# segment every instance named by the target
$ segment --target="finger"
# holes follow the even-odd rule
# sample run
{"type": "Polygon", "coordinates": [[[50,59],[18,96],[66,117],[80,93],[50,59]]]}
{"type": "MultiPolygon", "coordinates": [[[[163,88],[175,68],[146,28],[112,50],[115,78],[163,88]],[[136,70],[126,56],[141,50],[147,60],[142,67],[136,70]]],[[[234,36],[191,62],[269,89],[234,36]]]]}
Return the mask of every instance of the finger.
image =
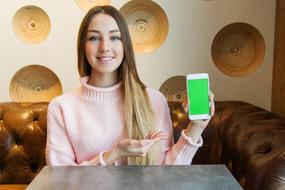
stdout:
{"type": "Polygon", "coordinates": [[[210,102],[211,112],[211,116],[213,116],[215,111],[214,97],[214,93],[211,91],[210,92],[210,102]]]}
{"type": "Polygon", "coordinates": [[[159,132],[153,133],[153,136],[152,134],[151,139],[153,139],[159,136],[164,135],[164,133],[160,131],[159,132]]]}
{"type": "Polygon", "coordinates": [[[155,134],[152,139],[162,139],[167,138],[167,135],[163,132],[159,132],[155,134]]]}
{"type": "Polygon", "coordinates": [[[163,139],[161,138],[165,139],[163,138],[168,138],[168,136],[164,134],[158,134],[160,135],[156,135],[153,139],[158,139],[156,138],[163,139]]]}
{"type": "Polygon", "coordinates": [[[152,143],[152,140],[148,139],[142,139],[144,140],[140,140],[140,146],[138,147],[143,147],[147,146],[152,143]]]}
{"type": "Polygon", "coordinates": [[[145,139],[152,139],[158,134],[162,132],[158,132],[150,131],[146,137],[145,139]]]}
{"type": "Polygon", "coordinates": [[[144,146],[138,147],[130,147],[128,148],[129,154],[130,152],[132,156],[133,155],[143,156],[143,154],[146,154],[149,150],[151,146],[155,143],[153,140],[148,140],[151,142],[149,143],[144,144],[144,146]]]}
{"type": "Polygon", "coordinates": [[[153,143],[151,144],[154,144],[163,140],[168,139],[168,137],[166,136],[160,136],[158,137],[157,137],[153,139],[152,140],[153,143]]]}
{"type": "Polygon", "coordinates": [[[214,102],[211,102],[211,117],[214,115],[215,111],[215,106],[214,102]]]}
{"type": "Polygon", "coordinates": [[[142,147],[129,147],[128,150],[129,154],[134,155],[140,155],[145,153],[148,152],[149,149],[153,143],[153,142],[149,144],[142,147]]]}
{"type": "Polygon", "coordinates": [[[156,133],[155,132],[151,130],[152,131],[149,131],[148,135],[144,138],[146,139],[152,139],[153,137],[156,133]]]}
{"type": "Polygon", "coordinates": [[[151,143],[151,140],[149,139],[137,140],[133,140],[133,138],[129,144],[129,148],[140,148],[147,145],[151,143]]]}
{"type": "Polygon", "coordinates": [[[186,114],[188,111],[188,100],[186,99],[182,104],[183,109],[186,114]]]}
{"type": "Polygon", "coordinates": [[[137,155],[140,157],[145,157],[147,153],[143,153],[141,154],[137,155]]]}
{"type": "Polygon", "coordinates": [[[152,135],[153,131],[149,131],[147,135],[144,139],[150,139],[152,135]]]}
{"type": "Polygon", "coordinates": [[[162,136],[158,137],[154,139],[153,140],[154,143],[156,143],[162,140],[168,139],[168,137],[166,136],[162,136]]]}
{"type": "Polygon", "coordinates": [[[151,140],[156,134],[156,132],[152,131],[150,138],[151,140]]]}
{"type": "Polygon", "coordinates": [[[214,94],[211,90],[210,93],[209,99],[210,101],[214,101],[214,94]]]}
{"type": "Polygon", "coordinates": [[[158,135],[164,133],[162,131],[158,131],[158,132],[153,133],[152,138],[153,138],[158,135]]]}
{"type": "Polygon", "coordinates": [[[130,148],[128,149],[129,155],[139,156],[145,153],[142,149],[143,148],[130,148]]]}

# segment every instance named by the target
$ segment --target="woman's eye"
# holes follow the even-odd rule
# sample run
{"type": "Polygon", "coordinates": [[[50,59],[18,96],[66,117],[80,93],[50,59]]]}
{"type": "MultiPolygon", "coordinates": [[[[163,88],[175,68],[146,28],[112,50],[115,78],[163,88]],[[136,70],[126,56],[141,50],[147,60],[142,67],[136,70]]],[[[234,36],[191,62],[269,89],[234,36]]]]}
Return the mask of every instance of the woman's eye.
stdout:
{"type": "Polygon", "coordinates": [[[121,40],[122,39],[118,36],[111,36],[111,40],[113,41],[117,40],[121,40]]]}
{"type": "Polygon", "coordinates": [[[96,41],[100,39],[100,38],[96,36],[91,36],[93,37],[89,37],[88,40],[91,41],[96,41]]]}

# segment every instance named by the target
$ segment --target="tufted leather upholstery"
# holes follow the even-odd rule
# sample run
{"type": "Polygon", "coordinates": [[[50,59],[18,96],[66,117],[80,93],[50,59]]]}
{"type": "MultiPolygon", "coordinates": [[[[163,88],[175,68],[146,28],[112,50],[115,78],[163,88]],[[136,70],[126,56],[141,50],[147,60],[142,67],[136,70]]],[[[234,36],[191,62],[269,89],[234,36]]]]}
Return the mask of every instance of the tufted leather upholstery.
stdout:
{"type": "MultiPolygon", "coordinates": [[[[210,122],[208,126],[202,134],[204,142],[203,147],[199,149],[193,160],[193,164],[225,164],[243,187],[247,190],[285,190],[285,120],[272,113],[255,106],[243,102],[231,101],[215,102],[216,108],[215,115],[210,122]]],[[[186,127],[189,122],[180,104],[168,102],[171,108],[175,139],[176,141],[181,130],[186,127]]]]}
{"type": "MultiPolygon", "coordinates": [[[[205,130],[203,134],[204,143],[203,147],[199,149],[193,160],[193,164],[225,164],[243,187],[247,190],[278,190],[285,189],[285,120],[269,112],[257,107],[243,102],[231,101],[225,101],[223,102],[216,102],[216,112],[209,125],[205,130]]],[[[30,182],[45,164],[45,154],[44,154],[46,139],[46,111],[48,103],[0,103],[0,184],[26,184],[30,182]]],[[[182,106],[178,103],[169,102],[173,123],[174,135],[175,141],[179,138],[181,130],[186,127],[189,121],[187,116],[183,111],[182,106]]]]}
{"type": "Polygon", "coordinates": [[[46,113],[47,103],[0,103],[0,184],[26,184],[30,182],[45,164],[45,153],[44,155],[46,139],[46,113]]]}

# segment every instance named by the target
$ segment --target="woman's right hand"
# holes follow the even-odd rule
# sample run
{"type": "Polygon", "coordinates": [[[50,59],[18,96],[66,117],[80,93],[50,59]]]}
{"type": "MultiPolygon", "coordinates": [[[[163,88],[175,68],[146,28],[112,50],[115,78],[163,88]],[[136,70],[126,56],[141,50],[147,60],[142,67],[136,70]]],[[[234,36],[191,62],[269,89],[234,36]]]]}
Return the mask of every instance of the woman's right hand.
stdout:
{"type": "Polygon", "coordinates": [[[103,155],[103,158],[106,164],[113,164],[116,160],[120,158],[120,157],[133,156],[141,157],[146,155],[149,151],[152,146],[157,142],[163,139],[165,139],[168,137],[162,132],[154,132],[150,131],[144,139],[140,140],[130,139],[128,138],[120,140],[116,147],[115,147],[111,150],[103,155]]]}
{"type": "Polygon", "coordinates": [[[148,133],[149,134],[145,137],[146,138],[141,140],[129,139],[124,139],[120,140],[116,148],[117,148],[118,157],[131,156],[145,156],[149,151],[152,146],[157,142],[161,140],[166,138],[166,136],[161,132],[154,133],[152,131],[148,133]]]}

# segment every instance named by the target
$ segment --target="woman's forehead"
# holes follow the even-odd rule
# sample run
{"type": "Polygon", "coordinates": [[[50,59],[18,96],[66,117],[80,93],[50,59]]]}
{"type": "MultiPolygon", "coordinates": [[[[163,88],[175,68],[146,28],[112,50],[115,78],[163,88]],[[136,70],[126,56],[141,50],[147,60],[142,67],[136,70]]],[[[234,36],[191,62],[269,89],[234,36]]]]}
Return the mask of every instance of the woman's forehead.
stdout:
{"type": "Polygon", "coordinates": [[[94,15],[88,27],[88,30],[92,30],[107,31],[105,30],[110,31],[119,30],[118,24],[117,23],[115,19],[111,16],[106,14],[100,13],[95,15],[94,15]]]}

